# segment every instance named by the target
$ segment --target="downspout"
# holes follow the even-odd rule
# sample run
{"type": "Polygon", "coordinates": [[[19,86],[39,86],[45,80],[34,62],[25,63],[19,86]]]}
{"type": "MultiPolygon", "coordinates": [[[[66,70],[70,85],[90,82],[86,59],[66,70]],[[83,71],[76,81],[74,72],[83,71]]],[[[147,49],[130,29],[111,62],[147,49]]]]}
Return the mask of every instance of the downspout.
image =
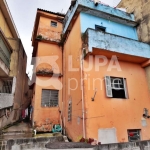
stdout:
{"type": "Polygon", "coordinates": [[[83,84],[84,86],[83,73],[83,54],[81,57],[81,66],[80,64],[81,72],[81,84],[82,98],[82,112],[83,126],[83,138],[86,138],[85,133],[85,115],[84,102],[84,89],[83,84]]]}

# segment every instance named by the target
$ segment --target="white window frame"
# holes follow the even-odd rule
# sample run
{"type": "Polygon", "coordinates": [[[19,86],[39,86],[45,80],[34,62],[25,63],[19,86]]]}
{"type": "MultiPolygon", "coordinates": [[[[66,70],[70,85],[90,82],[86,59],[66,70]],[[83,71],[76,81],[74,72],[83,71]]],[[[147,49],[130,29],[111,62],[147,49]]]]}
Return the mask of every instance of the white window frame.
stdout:
{"type": "Polygon", "coordinates": [[[112,88],[113,89],[119,90],[124,89],[125,95],[125,99],[128,99],[128,94],[127,87],[126,78],[119,77],[105,76],[105,84],[106,92],[106,96],[110,98],[113,98],[112,88]],[[118,83],[114,83],[114,81],[118,81],[118,83]],[[122,85],[123,84],[123,88],[120,87],[120,85],[122,85]],[[112,83],[112,79],[110,78],[114,78],[113,82],[112,83]],[[122,82],[120,79],[123,79],[123,83],[122,82]],[[118,87],[115,87],[115,85],[118,85],[118,87]]]}

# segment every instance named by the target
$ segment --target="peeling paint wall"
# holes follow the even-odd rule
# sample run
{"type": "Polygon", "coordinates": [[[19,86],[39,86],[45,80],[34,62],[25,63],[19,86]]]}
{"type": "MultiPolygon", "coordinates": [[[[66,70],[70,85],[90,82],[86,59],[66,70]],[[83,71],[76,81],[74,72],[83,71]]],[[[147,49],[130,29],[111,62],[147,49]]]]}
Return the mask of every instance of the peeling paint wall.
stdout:
{"type": "Polygon", "coordinates": [[[133,56],[137,56],[150,59],[150,45],[141,42],[126,38],[111,34],[103,32],[96,31],[91,29],[89,29],[87,30],[88,36],[88,44],[89,48],[88,48],[91,53],[92,51],[93,46],[95,48],[103,49],[107,50],[124,54],[132,55],[133,56]]]}
{"type": "Polygon", "coordinates": [[[139,26],[137,27],[138,37],[139,35],[139,40],[145,42],[150,43],[150,15],[149,11],[150,5],[150,1],[148,0],[122,0],[118,6],[116,7],[122,8],[126,8],[128,13],[133,13],[135,17],[135,19],[139,24],[139,26]]]}

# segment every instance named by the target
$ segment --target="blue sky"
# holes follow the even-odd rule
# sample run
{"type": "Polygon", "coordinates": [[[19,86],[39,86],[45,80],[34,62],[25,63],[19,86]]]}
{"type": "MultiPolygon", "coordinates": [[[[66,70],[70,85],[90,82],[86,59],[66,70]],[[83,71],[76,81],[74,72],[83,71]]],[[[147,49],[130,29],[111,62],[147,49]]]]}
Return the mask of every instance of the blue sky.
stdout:
{"type": "MultiPolygon", "coordinates": [[[[33,47],[32,49],[31,42],[31,38],[34,24],[37,8],[40,8],[48,10],[55,12],[59,12],[66,13],[70,5],[71,0],[6,0],[7,2],[12,15],[16,26],[19,33],[21,39],[23,43],[26,53],[28,57],[27,69],[27,73],[29,73],[30,78],[32,74],[32,67],[30,66],[32,53],[33,47]]],[[[102,2],[111,6],[116,6],[119,2],[121,0],[102,0],[102,2]]]]}

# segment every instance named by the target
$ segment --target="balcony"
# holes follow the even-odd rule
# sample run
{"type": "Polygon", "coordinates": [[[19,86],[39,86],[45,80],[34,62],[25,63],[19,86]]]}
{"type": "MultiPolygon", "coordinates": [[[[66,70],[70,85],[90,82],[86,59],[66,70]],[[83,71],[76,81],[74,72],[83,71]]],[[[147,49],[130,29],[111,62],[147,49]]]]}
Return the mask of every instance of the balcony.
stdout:
{"type": "Polygon", "coordinates": [[[150,59],[150,45],[145,43],[141,42],[131,39],[123,37],[108,33],[100,31],[97,31],[93,29],[87,29],[84,35],[84,44],[86,48],[86,52],[88,53],[103,54],[110,55],[110,56],[115,54],[121,58],[119,59],[123,59],[125,60],[129,59],[132,61],[136,61],[136,57],[139,64],[147,60],[148,59],[150,59]],[[129,57],[124,57],[127,56],[129,57]]]}

